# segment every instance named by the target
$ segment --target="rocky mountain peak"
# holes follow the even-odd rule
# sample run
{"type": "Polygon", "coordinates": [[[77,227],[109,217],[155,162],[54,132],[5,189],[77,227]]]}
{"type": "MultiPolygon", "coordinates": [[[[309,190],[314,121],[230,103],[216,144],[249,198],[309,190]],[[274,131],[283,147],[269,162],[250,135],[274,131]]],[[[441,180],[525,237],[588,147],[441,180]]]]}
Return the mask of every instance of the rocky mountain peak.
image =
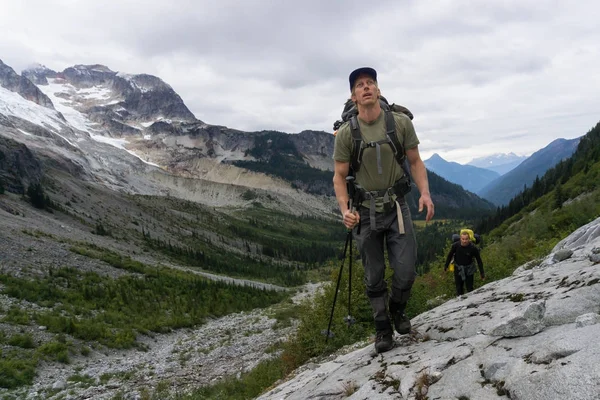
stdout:
{"type": "Polygon", "coordinates": [[[438,153],[434,153],[429,159],[428,161],[435,162],[444,162],[447,161],[443,159],[438,153]]]}
{"type": "Polygon", "coordinates": [[[23,70],[21,74],[37,85],[48,85],[47,77],[54,78],[58,74],[54,71],[39,63],[35,63],[23,70]]]}
{"type": "Polygon", "coordinates": [[[73,67],[73,68],[83,74],[90,73],[90,72],[111,73],[115,73],[111,69],[104,65],[98,64],[85,65],[83,64],[78,64],[73,67]]]}
{"type": "Polygon", "coordinates": [[[94,65],[77,65],[67,68],[59,74],[59,77],[63,78],[72,84],[78,87],[88,87],[104,85],[111,81],[117,73],[112,71],[108,67],[96,64],[94,65]]]}
{"type": "MultiPolygon", "coordinates": [[[[159,78],[148,74],[131,75],[115,72],[105,65],[97,64],[86,65],[78,64],[58,72],[38,64],[26,69],[23,73],[27,81],[39,84],[39,89],[56,105],[58,110],[71,116],[70,122],[85,132],[94,129],[94,134],[108,137],[137,136],[142,137],[144,129],[158,121],[168,124],[185,122],[200,123],[185,105],[179,95],[167,84],[159,78]]],[[[165,127],[165,132],[175,132],[174,128],[165,127]]],[[[18,77],[11,68],[7,67],[14,76],[18,77]]]]}
{"type": "Polygon", "coordinates": [[[155,76],[147,74],[138,74],[134,75],[128,74],[123,74],[119,73],[118,76],[128,81],[134,90],[136,89],[142,92],[146,92],[154,90],[160,91],[161,90],[173,90],[170,85],[167,84],[159,78],[155,76]]]}
{"type": "Polygon", "coordinates": [[[125,99],[123,106],[141,118],[158,120],[159,119],[169,119],[179,121],[197,121],[194,115],[187,107],[179,95],[174,91],[172,87],[157,77],[149,74],[139,74],[133,75],[118,73],[115,78],[114,87],[120,89],[125,99]]]}
{"type": "Polygon", "coordinates": [[[26,99],[35,102],[35,103],[47,108],[54,109],[52,101],[43,93],[39,89],[34,83],[27,78],[19,75],[9,66],[5,64],[0,60],[0,86],[4,87],[4,88],[17,93],[26,99]]]}

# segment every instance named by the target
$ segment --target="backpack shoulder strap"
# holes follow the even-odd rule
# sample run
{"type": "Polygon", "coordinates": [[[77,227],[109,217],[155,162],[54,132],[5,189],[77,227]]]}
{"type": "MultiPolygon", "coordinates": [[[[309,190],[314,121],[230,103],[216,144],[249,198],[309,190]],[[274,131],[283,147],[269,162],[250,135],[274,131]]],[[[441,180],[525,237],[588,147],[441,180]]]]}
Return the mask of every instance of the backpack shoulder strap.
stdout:
{"type": "Polygon", "coordinates": [[[362,136],[360,131],[360,127],[356,115],[355,115],[350,118],[349,122],[352,138],[353,143],[350,164],[351,169],[355,175],[360,168],[362,156],[363,149],[362,145],[363,141],[362,136]]]}
{"type": "Polygon", "coordinates": [[[405,156],[405,152],[403,146],[401,145],[397,136],[395,121],[392,111],[385,111],[386,128],[386,132],[395,155],[396,161],[404,168],[405,156]]]}

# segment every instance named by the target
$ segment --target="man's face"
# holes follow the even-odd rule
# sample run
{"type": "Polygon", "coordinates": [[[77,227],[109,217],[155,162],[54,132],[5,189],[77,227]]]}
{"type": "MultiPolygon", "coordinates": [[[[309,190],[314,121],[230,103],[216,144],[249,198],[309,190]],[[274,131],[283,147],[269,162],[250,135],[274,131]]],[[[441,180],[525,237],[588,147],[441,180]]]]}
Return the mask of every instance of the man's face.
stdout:
{"type": "Polygon", "coordinates": [[[461,246],[466,247],[464,246],[468,246],[470,239],[468,234],[462,234],[460,237],[461,246]]]}
{"type": "Polygon", "coordinates": [[[372,105],[378,101],[379,94],[379,90],[376,82],[373,78],[366,74],[361,74],[358,78],[355,83],[353,88],[351,97],[352,101],[360,105],[372,105]]]}

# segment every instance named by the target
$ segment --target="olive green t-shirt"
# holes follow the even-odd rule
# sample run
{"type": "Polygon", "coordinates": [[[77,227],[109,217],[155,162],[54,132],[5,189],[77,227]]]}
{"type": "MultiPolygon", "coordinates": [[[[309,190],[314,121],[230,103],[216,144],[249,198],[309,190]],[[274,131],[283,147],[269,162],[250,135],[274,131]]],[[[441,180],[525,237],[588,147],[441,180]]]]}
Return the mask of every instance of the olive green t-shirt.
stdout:
{"type": "MultiPolygon", "coordinates": [[[[403,176],[404,172],[401,166],[396,162],[392,147],[388,144],[380,144],[380,150],[382,173],[378,172],[377,154],[376,147],[368,147],[364,149],[361,166],[355,178],[358,184],[368,191],[387,189],[403,176]]],[[[393,112],[398,140],[405,150],[418,146],[419,142],[412,123],[409,117],[403,114],[393,112]]],[[[348,122],[339,128],[335,141],[333,160],[341,162],[350,162],[351,158],[353,143],[350,126],[348,122]]],[[[386,139],[385,113],[382,109],[379,117],[371,123],[367,123],[358,118],[361,133],[364,143],[381,141],[386,139]]]]}

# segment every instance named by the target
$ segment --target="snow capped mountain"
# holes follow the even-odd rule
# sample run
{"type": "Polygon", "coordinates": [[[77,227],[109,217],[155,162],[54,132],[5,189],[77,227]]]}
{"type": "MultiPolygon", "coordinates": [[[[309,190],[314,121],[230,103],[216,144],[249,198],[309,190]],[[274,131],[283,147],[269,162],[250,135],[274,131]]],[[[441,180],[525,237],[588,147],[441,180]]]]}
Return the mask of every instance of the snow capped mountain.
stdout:
{"type": "MultiPolygon", "coordinates": [[[[132,157],[132,152],[125,149],[123,142],[100,134],[94,128],[93,123],[82,114],[63,105],[64,100],[56,96],[58,110],[44,107],[32,101],[27,100],[17,93],[0,86],[0,135],[8,140],[26,145],[37,157],[52,165],[60,165],[81,178],[103,182],[108,187],[119,190],[126,186],[126,175],[144,173],[151,164],[137,157],[132,157]]],[[[156,191],[151,182],[136,180],[135,192],[151,193],[156,191]]],[[[15,165],[8,180],[17,181],[22,171],[19,165],[15,165]]]]}
{"type": "Polygon", "coordinates": [[[20,76],[10,67],[5,64],[0,60],[0,86],[13,92],[17,93],[26,99],[48,108],[53,108],[51,101],[39,90],[35,84],[25,77],[20,76]]]}
{"type": "Polygon", "coordinates": [[[48,84],[47,77],[56,77],[56,72],[52,70],[41,64],[33,64],[21,72],[22,76],[28,79],[32,82],[37,85],[44,84],[48,84]]]}
{"type": "Polygon", "coordinates": [[[553,167],[559,162],[570,157],[576,150],[581,138],[571,139],[564,139],[560,138],[553,141],[545,147],[537,151],[516,167],[497,179],[491,182],[485,187],[480,190],[479,194],[483,197],[498,205],[504,205],[508,204],[510,200],[522,190],[523,186],[530,186],[537,177],[542,177],[546,171],[553,167]]]}
{"type": "Polygon", "coordinates": [[[125,74],[112,71],[107,67],[100,65],[78,65],[66,69],[59,74],[47,69],[36,70],[35,75],[37,80],[41,81],[46,80],[48,84],[40,84],[40,89],[47,92],[57,93],[72,104],[67,105],[89,115],[93,118],[102,120],[113,119],[121,123],[137,125],[141,122],[152,122],[163,119],[181,122],[194,122],[198,121],[185,105],[183,101],[171,87],[158,78],[153,76],[144,74],[136,75],[125,74]],[[54,87],[45,89],[45,85],[54,87]]]}
{"type": "MultiPolygon", "coordinates": [[[[331,212],[331,199],[318,198],[293,188],[290,183],[274,177],[233,166],[227,162],[233,160],[255,160],[249,152],[255,145],[254,137],[263,133],[241,132],[221,126],[211,126],[195,118],[175,91],[158,77],[145,74],[134,75],[113,71],[102,65],[76,65],[58,73],[41,65],[31,66],[20,76],[0,61],[0,138],[13,143],[23,144],[47,165],[59,166],[83,179],[98,182],[112,189],[130,193],[170,195],[211,205],[248,205],[240,194],[249,189],[265,190],[263,204],[271,203],[294,214],[331,212]]],[[[312,146],[305,146],[307,164],[323,165],[323,159],[331,160],[333,137],[323,132],[311,138],[312,146]]],[[[16,167],[3,174],[0,170],[0,180],[17,182],[24,179],[16,167]]]]}
{"type": "Polygon", "coordinates": [[[512,152],[510,153],[497,153],[487,156],[476,158],[466,164],[494,171],[502,175],[513,169],[526,159],[527,159],[527,156],[519,156],[512,152]]]}

